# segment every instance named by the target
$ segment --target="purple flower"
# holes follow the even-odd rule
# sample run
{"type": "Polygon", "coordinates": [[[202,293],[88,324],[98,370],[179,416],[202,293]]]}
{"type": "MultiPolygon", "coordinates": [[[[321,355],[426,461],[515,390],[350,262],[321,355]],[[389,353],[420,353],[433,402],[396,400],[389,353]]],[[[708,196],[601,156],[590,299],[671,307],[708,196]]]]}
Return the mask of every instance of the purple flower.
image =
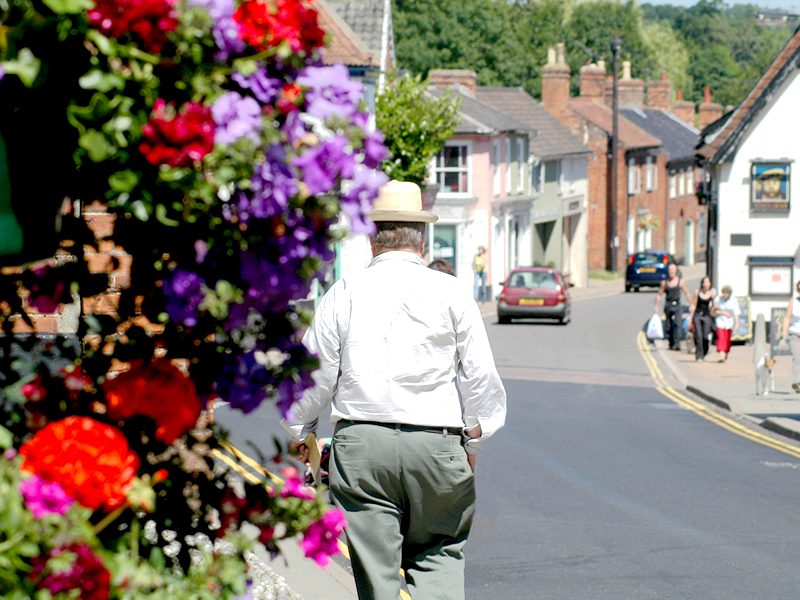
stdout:
{"type": "Polygon", "coordinates": [[[303,540],[299,543],[306,557],[314,559],[319,567],[327,567],[330,562],[329,557],[339,552],[337,540],[346,526],[346,522],[342,513],[337,509],[332,509],[324,514],[321,519],[312,523],[303,535],[303,540]]]}
{"type": "Polygon", "coordinates": [[[207,9],[211,18],[214,22],[213,35],[219,51],[214,58],[219,62],[226,62],[230,54],[240,54],[247,48],[239,33],[239,24],[234,20],[233,15],[236,8],[236,0],[189,0],[189,6],[201,6],[207,9]]]}
{"type": "Polygon", "coordinates": [[[265,68],[259,68],[250,76],[246,77],[239,72],[232,74],[232,80],[238,84],[244,89],[250,90],[257,100],[263,104],[269,104],[279,97],[284,83],[281,79],[271,78],[265,68]]]}
{"type": "Polygon", "coordinates": [[[251,178],[251,192],[239,191],[238,211],[240,219],[246,223],[251,217],[262,219],[283,213],[287,209],[290,200],[298,191],[292,168],[286,161],[286,151],[282,145],[273,145],[265,155],[266,161],[261,165],[256,167],[255,173],[251,178]]]}
{"type": "Polygon", "coordinates": [[[290,144],[293,144],[305,136],[307,132],[306,125],[300,117],[300,113],[296,111],[289,113],[286,117],[285,122],[281,128],[286,135],[290,144]]]}
{"type": "Polygon", "coordinates": [[[281,488],[280,497],[287,497],[291,496],[303,499],[314,500],[315,496],[314,490],[304,484],[304,480],[298,477],[288,477],[285,481],[281,488]]]}
{"type": "Polygon", "coordinates": [[[37,475],[20,483],[19,489],[25,501],[26,506],[37,520],[51,514],[64,515],[76,500],[67,494],[58,482],[47,482],[37,475]]]}
{"type": "Polygon", "coordinates": [[[6,72],[3,66],[1,64],[0,67],[0,80],[1,82],[4,76],[5,76],[5,72],[6,72]]]}
{"type": "Polygon", "coordinates": [[[363,95],[363,85],[350,80],[347,68],[341,64],[319,67],[309,66],[301,71],[296,81],[297,84],[307,89],[305,96],[307,104],[307,113],[325,120],[337,115],[344,118],[350,118],[357,110],[363,95]]]}
{"type": "Polygon", "coordinates": [[[166,311],[172,321],[181,323],[190,327],[197,325],[199,308],[205,297],[203,289],[205,282],[198,274],[181,269],[174,269],[163,282],[163,289],[167,298],[166,311]]]}
{"type": "Polygon", "coordinates": [[[382,172],[369,169],[361,169],[356,171],[352,180],[352,185],[340,200],[340,209],[349,217],[351,224],[351,231],[356,234],[360,233],[373,234],[375,229],[374,223],[367,216],[374,200],[379,194],[379,188],[390,179],[382,172]]]}
{"type": "Polygon", "coordinates": [[[264,127],[260,106],[256,100],[250,97],[243,97],[236,91],[226,93],[214,102],[211,110],[216,126],[214,140],[224,145],[229,145],[244,137],[248,138],[256,144],[260,143],[259,133],[264,127]]]}
{"type": "Polygon", "coordinates": [[[347,138],[334,134],[333,138],[307,150],[304,154],[293,159],[292,163],[302,170],[302,179],[311,195],[317,195],[329,192],[336,186],[337,178],[348,179],[352,177],[355,167],[355,161],[347,138]]]}
{"type": "Polygon", "coordinates": [[[208,243],[204,240],[196,240],[194,244],[195,256],[195,260],[197,264],[202,264],[208,254],[208,243]]]}
{"type": "Polygon", "coordinates": [[[215,384],[215,391],[234,408],[240,410],[246,414],[251,412],[259,406],[267,397],[267,385],[273,384],[274,378],[264,366],[256,361],[255,352],[249,352],[236,355],[229,355],[224,358],[225,363],[222,376],[215,384]]]}
{"type": "Polygon", "coordinates": [[[367,134],[363,141],[364,155],[364,165],[370,168],[375,169],[379,167],[380,163],[388,157],[389,153],[384,143],[385,137],[381,130],[376,130],[367,134]]]}

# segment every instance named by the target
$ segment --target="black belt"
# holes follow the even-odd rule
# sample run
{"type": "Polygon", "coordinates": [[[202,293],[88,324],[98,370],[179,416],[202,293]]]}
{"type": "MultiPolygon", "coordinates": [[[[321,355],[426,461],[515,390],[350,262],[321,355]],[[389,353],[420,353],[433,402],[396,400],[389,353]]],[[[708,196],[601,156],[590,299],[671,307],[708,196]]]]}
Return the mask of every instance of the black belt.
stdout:
{"type": "Polygon", "coordinates": [[[357,424],[363,424],[380,426],[408,432],[422,432],[460,436],[462,435],[462,429],[453,427],[440,427],[424,425],[416,425],[400,423],[393,423],[372,421],[341,419],[340,423],[359,425],[357,424]]]}

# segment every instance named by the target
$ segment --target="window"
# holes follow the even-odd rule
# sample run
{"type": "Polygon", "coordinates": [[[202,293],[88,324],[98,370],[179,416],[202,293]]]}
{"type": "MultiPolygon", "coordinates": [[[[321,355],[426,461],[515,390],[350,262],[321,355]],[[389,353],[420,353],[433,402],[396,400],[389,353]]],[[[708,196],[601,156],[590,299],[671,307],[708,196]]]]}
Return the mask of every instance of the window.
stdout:
{"type": "Polygon", "coordinates": [[[640,192],[641,186],[641,171],[639,166],[635,164],[634,160],[630,159],[628,165],[628,194],[636,194],[640,192]]]}
{"type": "Polygon", "coordinates": [[[693,169],[691,166],[686,172],[686,192],[690,195],[695,194],[694,175],[693,169]]]}
{"type": "Polygon", "coordinates": [[[542,175],[543,163],[534,164],[531,169],[531,194],[538,194],[542,193],[542,175]]]}
{"type": "Polygon", "coordinates": [[[524,152],[524,144],[523,139],[519,138],[517,140],[517,156],[516,156],[518,168],[517,179],[517,192],[522,193],[524,190],[524,184],[525,178],[524,179],[525,168],[524,170],[525,163],[523,158],[524,152]]]}
{"type": "Polygon", "coordinates": [[[655,169],[652,161],[652,157],[647,157],[646,160],[646,190],[649,191],[653,190],[655,187],[655,169]]]}
{"type": "Polygon", "coordinates": [[[671,173],[669,177],[669,199],[673,199],[677,197],[677,177],[675,173],[671,173]]]}
{"type": "Polygon", "coordinates": [[[439,152],[435,159],[434,172],[435,180],[439,187],[439,191],[443,193],[459,193],[464,194],[469,193],[469,183],[468,160],[469,149],[467,145],[448,145],[439,152]]]}
{"type": "Polygon", "coordinates": [[[675,254],[676,248],[676,222],[674,219],[669,221],[668,228],[668,252],[671,254],[675,254]]]}
{"type": "Polygon", "coordinates": [[[706,214],[701,211],[699,218],[699,247],[705,247],[706,243],[706,238],[707,234],[706,229],[706,214]]]}
{"type": "Polygon", "coordinates": [[[510,138],[506,138],[506,193],[511,193],[511,142],[510,138]]]}
{"type": "Polygon", "coordinates": [[[682,197],[686,195],[686,178],[685,171],[681,170],[679,174],[678,181],[678,197],[682,197]]]}
{"type": "Polygon", "coordinates": [[[500,145],[499,141],[493,141],[493,154],[492,158],[493,166],[493,192],[496,196],[500,194],[501,190],[500,155],[500,145]]]}
{"type": "Polygon", "coordinates": [[[560,195],[564,192],[564,175],[562,167],[562,160],[557,160],[556,163],[556,173],[557,189],[557,193],[560,195]]]}

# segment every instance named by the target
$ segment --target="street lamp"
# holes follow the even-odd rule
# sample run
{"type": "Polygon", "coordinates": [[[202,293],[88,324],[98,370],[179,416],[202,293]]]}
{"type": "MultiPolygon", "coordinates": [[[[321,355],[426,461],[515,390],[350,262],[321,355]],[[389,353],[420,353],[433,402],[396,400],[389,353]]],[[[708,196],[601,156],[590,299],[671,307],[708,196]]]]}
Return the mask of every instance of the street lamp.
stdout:
{"type": "Polygon", "coordinates": [[[613,88],[612,121],[611,162],[612,166],[611,175],[611,200],[610,204],[611,216],[610,255],[609,267],[612,272],[617,271],[618,237],[617,209],[618,169],[618,136],[619,118],[618,95],[618,69],[621,41],[619,37],[615,36],[611,43],[611,50],[613,58],[613,88]]]}

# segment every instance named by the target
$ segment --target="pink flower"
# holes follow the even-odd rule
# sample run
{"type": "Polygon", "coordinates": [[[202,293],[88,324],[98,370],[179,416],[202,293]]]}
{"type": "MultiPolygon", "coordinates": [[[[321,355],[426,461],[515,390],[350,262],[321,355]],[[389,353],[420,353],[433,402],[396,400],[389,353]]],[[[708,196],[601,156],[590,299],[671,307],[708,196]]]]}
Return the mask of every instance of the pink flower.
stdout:
{"type": "Polygon", "coordinates": [[[40,519],[51,514],[65,515],[71,507],[75,500],[67,494],[58,482],[47,482],[36,474],[34,476],[20,483],[19,489],[25,501],[27,508],[32,512],[35,519],[40,519]]]}
{"type": "Polygon", "coordinates": [[[329,557],[340,552],[338,546],[338,538],[346,526],[346,522],[342,513],[337,509],[332,509],[323,515],[321,519],[312,523],[304,533],[300,546],[303,550],[307,558],[312,558],[321,567],[326,567],[330,562],[329,557]]]}

